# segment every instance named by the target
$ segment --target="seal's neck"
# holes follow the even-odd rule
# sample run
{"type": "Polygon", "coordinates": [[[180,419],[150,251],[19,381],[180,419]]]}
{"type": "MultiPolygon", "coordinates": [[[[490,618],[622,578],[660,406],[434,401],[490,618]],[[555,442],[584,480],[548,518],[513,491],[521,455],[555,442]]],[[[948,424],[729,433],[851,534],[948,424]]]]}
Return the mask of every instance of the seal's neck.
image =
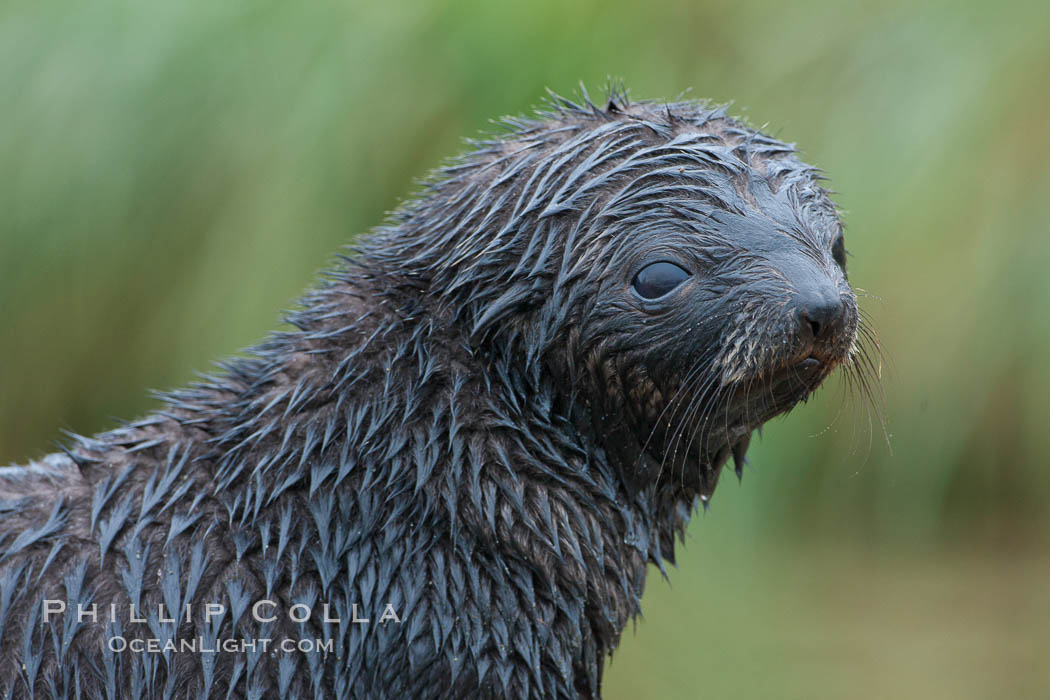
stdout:
{"type": "Polygon", "coordinates": [[[543,596],[580,601],[599,656],[614,646],[625,623],[638,612],[648,564],[673,560],[674,535],[683,531],[691,513],[692,494],[664,487],[629,485],[602,445],[565,408],[566,389],[541,372],[522,372],[518,357],[495,346],[474,347],[454,325],[390,296],[378,298],[350,275],[337,276],[306,299],[306,310],[291,317],[295,331],[274,336],[247,357],[227,365],[225,374],[193,390],[172,394],[170,414],[205,434],[214,490],[236,491],[234,520],[250,521],[281,505],[283,494],[332,492],[398,510],[398,522],[426,528],[461,556],[495,558],[526,570],[550,589],[543,596]]]}

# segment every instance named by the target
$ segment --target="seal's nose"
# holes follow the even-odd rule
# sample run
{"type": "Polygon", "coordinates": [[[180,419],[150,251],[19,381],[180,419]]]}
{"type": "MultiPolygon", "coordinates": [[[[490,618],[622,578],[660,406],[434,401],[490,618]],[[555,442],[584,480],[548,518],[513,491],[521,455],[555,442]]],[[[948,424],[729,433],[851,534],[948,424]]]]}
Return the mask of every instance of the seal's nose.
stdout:
{"type": "Polygon", "coordinates": [[[799,333],[807,341],[818,343],[826,342],[832,339],[843,326],[844,306],[840,297],[835,289],[824,288],[805,294],[799,294],[794,303],[799,333]]]}

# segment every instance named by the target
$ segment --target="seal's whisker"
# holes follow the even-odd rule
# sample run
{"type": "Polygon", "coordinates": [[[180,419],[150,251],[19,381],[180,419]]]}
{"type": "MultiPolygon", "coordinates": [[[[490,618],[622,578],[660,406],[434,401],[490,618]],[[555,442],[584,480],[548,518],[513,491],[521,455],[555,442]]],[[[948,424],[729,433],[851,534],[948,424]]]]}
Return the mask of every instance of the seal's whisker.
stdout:
{"type": "Polygon", "coordinates": [[[687,426],[691,420],[691,416],[699,407],[703,405],[707,397],[707,393],[715,380],[710,376],[706,377],[699,376],[696,380],[698,384],[690,393],[690,398],[685,411],[674,430],[672,439],[664,453],[661,462],[660,473],[670,453],[672,469],[677,458],[678,450],[682,443],[682,438],[687,426]]]}
{"type": "MultiPolygon", "coordinates": [[[[683,391],[696,376],[703,370],[705,365],[708,360],[705,356],[701,356],[695,362],[675,391],[670,398],[665,401],[662,409],[653,424],[653,426],[641,448],[643,452],[646,450],[661,422],[668,410],[675,406],[671,414],[667,414],[667,421],[670,422],[681,404],[677,399],[683,395],[683,391]]],[[[692,396],[693,392],[691,390],[684,395],[692,396]]]]}
{"type": "MultiPolygon", "coordinates": [[[[716,405],[721,384],[719,375],[715,373],[707,378],[696,388],[694,400],[690,404],[689,409],[680,422],[676,432],[674,444],[674,454],[672,460],[672,467],[677,457],[677,451],[683,444],[687,453],[694,439],[691,432],[688,442],[683,440],[692,425],[699,425],[707,410],[716,405]]],[[[684,471],[685,464],[683,459],[682,467],[684,471]]]]}

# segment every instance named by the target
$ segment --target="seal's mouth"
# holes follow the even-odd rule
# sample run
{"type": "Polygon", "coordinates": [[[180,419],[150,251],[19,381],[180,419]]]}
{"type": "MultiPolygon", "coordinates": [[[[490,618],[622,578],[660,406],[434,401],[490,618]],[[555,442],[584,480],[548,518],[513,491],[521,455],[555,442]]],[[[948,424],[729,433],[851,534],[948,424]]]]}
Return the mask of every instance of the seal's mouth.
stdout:
{"type": "MultiPolygon", "coordinates": [[[[838,362],[830,358],[822,358],[815,355],[808,355],[802,360],[790,363],[773,372],[769,381],[771,393],[775,396],[786,400],[795,396],[795,403],[806,398],[813,391],[831,374],[838,362]]],[[[790,408],[790,404],[784,408],[790,408]]]]}
{"type": "MultiPolygon", "coordinates": [[[[698,416],[700,425],[692,428],[704,452],[718,449],[723,442],[733,442],[737,436],[751,432],[773,417],[786,412],[809,397],[841,362],[837,358],[806,354],[785,361],[766,371],[738,377],[716,388],[709,388],[703,397],[706,404],[716,406],[715,410],[693,411],[692,416],[698,416]]],[[[675,407],[663,413],[675,419],[690,414],[688,408],[675,407]]],[[[690,395],[679,392],[680,402],[689,408],[698,404],[690,404],[690,395]]],[[[669,424],[669,434],[676,431],[669,424]]]]}
{"type": "Polygon", "coordinates": [[[830,374],[838,363],[834,359],[821,358],[814,355],[809,355],[800,361],[788,364],[774,373],[774,382],[780,384],[791,383],[809,386],[814,389],[830,374]]]}
{"type": "Polygon", "coordinates": [[[820,366],[823,362],[814,356],[810,355],[798,364],[799,368],[803,370],[808,370],[820,366]]]}
{"type": "Polygon", "coordinates": [[[841,363],[835,358],[821,357],[813,354],[787,362],[767,373],[736,382],[732,400],[728,402],[727,409],[729,421],[749,430],[756,428],[773,417],[786,412],[809,397],[835,369],[841,363]]]}

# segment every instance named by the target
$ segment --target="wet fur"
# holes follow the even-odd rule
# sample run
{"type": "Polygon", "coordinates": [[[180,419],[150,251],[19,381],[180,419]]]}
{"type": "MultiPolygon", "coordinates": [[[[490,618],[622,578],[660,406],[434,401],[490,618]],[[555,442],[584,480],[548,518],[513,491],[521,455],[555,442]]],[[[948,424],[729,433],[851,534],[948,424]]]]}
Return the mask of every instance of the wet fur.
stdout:
{"type": "Polygon", "coordinates": [[[64,451],[22,467],[0,468],[0,697],[179,697],[597,697],[604,661],[639,608],[648,565],[673,561],[675,534],[683,532],[699,497],[709,498],[722,465],[734,451],[741,460],[752,429],[809,394],[835,365],[850,359],[857,327],[855,302],[843,273],[839,288],[854,312],[837,345],[827,347],[828,368],[778,397],[769,376],[799,358],[779,309],[793,286],[762,241],[779,236],[834,274],[828,246],[842,228],[816,173],[783,144],[699,103],[631,103],[617,91],[603,107],[554,98],[550,109],[534,118],[509,120],[507,135],[478,143],[341,260],[289,319],[295,329],[277,334],[199,385],[166,395],[162,409],[143,419],[92,438],[73,436],[64,451]],[[644,313],[622,294],[645,240],[668,236],[712,272],[702,284],[703,314],[691,318],[675,307],[644,313]],[[109,652],[103,641],[118,632],[129,638],[335,638],[334,654],[138,654],[109,652]],[[249,604],[264,598],[314,607],[311,623],[256,623],[249,604]],[[230,610],[218,623],[157,621],[158,603],[176,611],[187,602],[224,602],[230,610]],[[76,623],[76,602],[119,603],[119,625],[76,623]],[[68,600],[71,610],[42,625],[43,598],[68,600]],[[370,625],[346,624],[351,603],[373,617],[370,625]],[[392,604],[404,622],[377,624],[385,602],[392,604]],[[146,624],[128,622],[129,602],[151,617],[146,624]],[[321,625],[322,602],[345,624],[321,625]]]}

